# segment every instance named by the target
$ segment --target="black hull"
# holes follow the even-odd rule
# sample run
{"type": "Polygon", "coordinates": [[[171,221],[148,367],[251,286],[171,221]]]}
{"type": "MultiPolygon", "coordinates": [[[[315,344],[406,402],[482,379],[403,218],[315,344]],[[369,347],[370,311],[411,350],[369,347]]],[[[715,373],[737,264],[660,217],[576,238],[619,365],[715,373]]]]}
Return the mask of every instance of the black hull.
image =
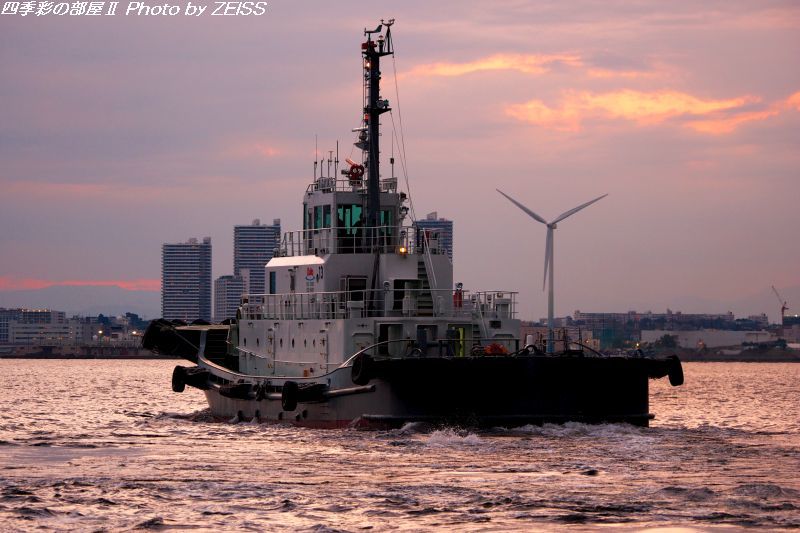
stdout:
{"type": "Polygon", "coordinates": [[[185,383],[205,391],[213,414],[224,419],[235,417],[271,422],[289,422],[300,426],[323,427],[362,426],[373,427],[396,427],[412,422],[478,427],[514,426],[575,421],[587,423],[623,422],[646,427],[653,416],[649,411],[649,379],[669,375],[673,378],[681,363],[676,359],[615,358],[566,356],[481,357],[397,359],[372,362],[369,377],[353,383],[351,367],[341,368],[315,382],[289,378],[271,378],[249,383],[220,375],[211,367],[191,369],[185,383]]]}
{"type": "Polygon", "coordinates": [[[227,419],[235,417],[318,427],[363,426],[398,426],[410,422],[486,427],[569,422],[625,422],[646,427],[653,416],[649,411],[649,380],[668,376],[673,386],[683,384],[682,366],[678,358],[610,357],[571,352],[552,355],[489,355],[473,357],[412,357],[376,360],[363,354],[355,358],[351,366],[343,366],[326,375],[313,378],[278,376],[253,376],[237,373],[237,359],[229,355],[224,339],[228,326],[186,326],[177,328],[168,323],[160,323],[145,335],[145,341],[156,352],[182,356],[198,365],[190,368],[177,367],[173,379],[173,390],[180,393],[187,385],[204,390],[213,415],[227,419]]]}
{"type": "Polygon", "coordinates": [[[649,412],[649,377],[666,375],[668,366],[657,360],[622,358],[596,358],[569,356],[545,356],[501,357],[486,357],[442,359],[438,358],[375,361],[375,377],[388,383],[405,412],[416,420],[468,423],[472,425],[498,425],[507,426],[572,421],[590,422],[625,421],[645,426],[652,416],[649,412]]]}

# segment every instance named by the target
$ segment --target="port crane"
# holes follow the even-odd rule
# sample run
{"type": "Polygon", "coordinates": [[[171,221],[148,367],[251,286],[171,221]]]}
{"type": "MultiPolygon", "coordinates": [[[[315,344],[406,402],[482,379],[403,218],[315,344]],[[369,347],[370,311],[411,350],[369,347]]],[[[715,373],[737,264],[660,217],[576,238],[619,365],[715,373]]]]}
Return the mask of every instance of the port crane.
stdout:
{"type": "Polygon", "coordinates": [[[773,284],[772,289],[774,293],[778,299],[781,306],[781,325],[784,321],[785,311],[789,309],[787,301],[783,299],[773,284]]]}

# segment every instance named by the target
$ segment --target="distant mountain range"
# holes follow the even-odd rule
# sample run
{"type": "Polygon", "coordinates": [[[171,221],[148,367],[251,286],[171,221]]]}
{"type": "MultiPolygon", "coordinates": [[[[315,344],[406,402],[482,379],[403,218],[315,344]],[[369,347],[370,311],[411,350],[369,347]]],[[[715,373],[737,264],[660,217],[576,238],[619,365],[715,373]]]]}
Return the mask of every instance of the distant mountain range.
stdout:
{"type": "Polygon", "coordinates": [[[156,291],[132,291],[113,286],[52,286],[40,289],[0,291],[0,307],[13,308],[19,307],[34,308],[47,308],[55,310],[64,311],[69,315],[77,314],[87,316],[102,314],[115,316],[130,312],[152,319],[160,316],[160,293],[156,291]]]}

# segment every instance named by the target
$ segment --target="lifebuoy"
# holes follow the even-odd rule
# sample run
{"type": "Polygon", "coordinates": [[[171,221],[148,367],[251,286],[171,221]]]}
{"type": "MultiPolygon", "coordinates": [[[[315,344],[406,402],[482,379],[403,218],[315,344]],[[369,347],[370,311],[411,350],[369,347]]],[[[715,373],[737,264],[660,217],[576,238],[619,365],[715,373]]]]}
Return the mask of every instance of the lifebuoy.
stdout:
{"type": "Polygon", "coordinates": [[[297,383],[292,381],[286,381],[282,386],[281,404],[284,411],[294,411],[297,406],[299,388],[297,383]]]}
{"type": "Polygon", "coordinates": [[[373,363],[373,360],[371,356],[365,353],[360,353],[354,358],[351,373],[351,378],[354,383],[361,386],[368,384],[371,379],[371,375],[373,363]]]}
{"type": "Polygon", "coordinates": [[[348,172],[348,175],[351,182],[360,182],[363,177],[365,170],[364,165],[356,164],[351,166],[348,172]]]}
{"type": "Polygon", "coordinates": [[[174,369],[172,376],[172,391],[180,393],[185,390],[186,371],[186,367],[176,366],[174,369]]]}
{"type": "Polygon", "coordinates": [[[509,353],[506,347],[498,343],[493,343],[485,347],[484,353],[487,355],[504,355],[509,353]]]}

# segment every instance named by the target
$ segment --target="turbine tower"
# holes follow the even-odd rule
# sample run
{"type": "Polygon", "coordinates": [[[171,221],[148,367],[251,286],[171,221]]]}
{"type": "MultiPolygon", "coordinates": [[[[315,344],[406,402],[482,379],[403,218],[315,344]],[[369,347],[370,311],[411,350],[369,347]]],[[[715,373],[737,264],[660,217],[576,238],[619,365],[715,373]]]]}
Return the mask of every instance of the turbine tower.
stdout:
{"type": "Polygon", "coordinates": [[[557,223],[563,220],[603,198],[609,194],[606,194],[578,206],[561,214],[549,223],[543,218],[513,198],[498,189],[495,189],[502,195],[534,219],[547,226],[546,246],[544,268],[543,291],[548,281],[548,271],[549,273],[548,314],[548,332],[547,353],[554,353],[554,254],[553,250],[554,244],[554,231],[557,227],[557,223]]]}

